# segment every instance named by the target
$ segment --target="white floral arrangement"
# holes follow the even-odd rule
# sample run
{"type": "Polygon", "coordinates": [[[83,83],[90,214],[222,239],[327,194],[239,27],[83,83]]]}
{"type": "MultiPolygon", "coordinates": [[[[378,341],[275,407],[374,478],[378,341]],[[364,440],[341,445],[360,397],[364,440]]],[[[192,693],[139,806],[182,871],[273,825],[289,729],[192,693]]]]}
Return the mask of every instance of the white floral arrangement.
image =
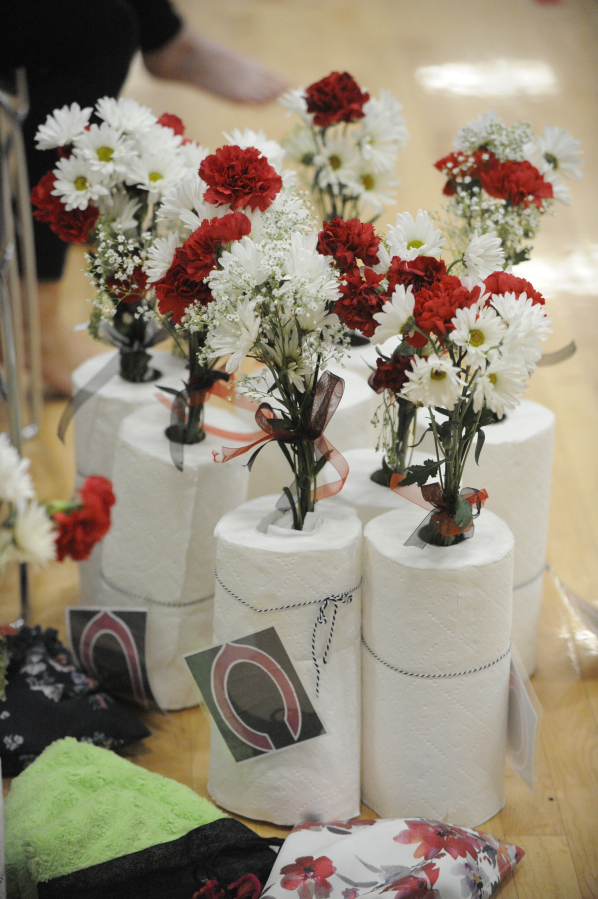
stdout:
{"type": "Polygon", "coordinates": [[[395,176],[396,161],[408,138],[401,105],[388,91],[381,91],[377,100],[362,90],[349,73],[334,73],[306,88],[288,91],[279,101],[292,112],[299,115],[302,121],[282,143],[288,157],[300,164],[323,219],[379,216],[387,205],[393,202],[399,182],[395,176]]]}
{"type": "Polygon", "coordinates": [[[580,143],[563,129],[546,125],[543,136],[534,135],[529,122],[519,122],[509,127],[502,123],[493,111],[482,114],[459,130],[454,143],[454,151],[434,164],[447,178],[443,193],[450,198],[443,208],[448,216],[447,233],[457,253],[461,252],[475,233],[495,232],[501,238],[508,266],[528,259],[532,248],[531,243],[538,232],[543,214],[552,212],[555,200],[568,205],[572,196],[563,178],[579,179],[581,175],[580,143]]]}

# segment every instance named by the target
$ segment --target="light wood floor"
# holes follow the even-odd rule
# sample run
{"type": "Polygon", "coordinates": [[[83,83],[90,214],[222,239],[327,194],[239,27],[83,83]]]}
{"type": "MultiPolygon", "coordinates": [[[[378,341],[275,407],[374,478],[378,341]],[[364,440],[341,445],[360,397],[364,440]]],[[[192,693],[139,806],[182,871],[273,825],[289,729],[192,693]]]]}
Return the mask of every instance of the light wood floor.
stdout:
{"type": "MultiPolygon", "coordinates": [[[[596,125],[598,78],[598,7],[593,0],[565,0],[557,5],[543,5],[527,0],[418,0],[417,4],[398,0],[224,0],[214,3],[181,0],[180,6],[192,23],[243,53],[258,55],[297,85],[306,85],[333,70],[349,70],[369,90],[390,89],[403,103],[411,138],[399,161],[400,189],[398,204],[381,221],[392,222],[397,211],[437,207],[442,180],[431,164],[449,150],[455,130],[476,114],[493,107],[506,122],[528,118],[538,133],[547,124],[563,126],[583,142],[586,164],[583,182],[572,184],[573,204],[544,222],[530,276],[549,298],[555,333],[547,349],[555,349],[575,337],[579,352],[562,366],[538,370],[527,396],[552,408],[558,417],[548,558],[565,583],[589,600],[598,603],[598,358],[594,341],[598,338],[598,234],[596,228],[598,133],[596,125]],[[444,90],[430,87],[431,67],[463,62],[471,68],[440,70],[444,90]]],[[[596,899],[598,895],[598,642],[575,621],[547,578],[544,595],[540,664],[533,683],[544,710],[538,785],[533,795],[509,773],[506,808],[483,828],[522,846],[527,854],[501,895],[523,899],[596,899]]],[[[270,137],[280,138],[289,126],[283,110],[274,105],[261,110],[236,107],[176,86],[156,83],[135,64],[125,90],[160,113],[167,110],[183,117],[190,135],[214,149],[221,143],[220,132],[235,127],[263,128],[270,137]]],[[[208,751],[206,723],[199,709],[166,716],[147,716],[154,735],[133,753],[139,764],[177,779],[205,795],[208,751]]],[[[72,435],[64,448],[55,436],[61,404],[48,403],[41,436],[27,445],[40,497],[69,495],[74,480],[72,435]]],[[[64,630],[63,607],[77,602],[77,574],[75,564],[55,565],[34,579],[34,622],[64,630]]],[[[73,249],[64,286],[64,314],[74,323],[86,319],[89,284],[81,275],[82,253],[73,249]]],[[[3,586],[1,620],[11,621],[17,613],[16,591],[9,577],[3,586]]]]}

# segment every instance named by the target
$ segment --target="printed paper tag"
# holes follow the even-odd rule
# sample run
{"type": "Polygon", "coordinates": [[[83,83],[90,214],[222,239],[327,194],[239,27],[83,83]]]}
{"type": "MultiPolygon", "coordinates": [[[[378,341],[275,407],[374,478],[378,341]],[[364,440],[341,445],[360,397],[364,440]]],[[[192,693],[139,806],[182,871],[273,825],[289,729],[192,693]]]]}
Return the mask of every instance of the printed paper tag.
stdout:
{"type": "Polygon", "coordinates": [[[325,734],[325,729],[275,628],[270,627],[256,633],[185,656],[186,662],[213,720],[237,763],[278,751],[325,734]]]}
{"type": "Polygon", "coordinates": [[[70,607],[66,609],[68,635],[71,648],[79,667],[87,674],[97,680],[105,691],[146,707],[156,703],[149,682],[146,660],[147,610],[87,607],[70,607]]]}
{"type": "Polygon", "coordinates": [[[530,682],[516,647],[512,645],[509,689],[508,724],[507,739],[509,760],[514,770],[532,791],[533,790],[537,771],[537,755],[539,747],[539,735],[542,716],[542,708],[530,682]]]}

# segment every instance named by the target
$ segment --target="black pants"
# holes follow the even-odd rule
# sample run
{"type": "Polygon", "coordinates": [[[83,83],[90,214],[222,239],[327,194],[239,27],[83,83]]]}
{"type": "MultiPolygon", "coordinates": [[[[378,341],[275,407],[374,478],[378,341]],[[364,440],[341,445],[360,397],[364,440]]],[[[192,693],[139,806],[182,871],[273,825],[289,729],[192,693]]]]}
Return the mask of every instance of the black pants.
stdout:
{"type": "MultiPolygon", "coordinates": [[[[0,20],[0,69],[5,78],[17,67],[26,67],[31,109],[23,126],[30,186],[35,186],[43,175],[54,166],[58,157],[55,151],[40,151],[35,148],[34,136],[39,126],[54,109],[76,102],[82,107],[92,106],[103,96],[117,96],[125,80],[132,57],[138,48],[149,51],[160,48],[174,38],[183,24],[166,0],[4,0],[0,20]]],[[[62,276],[67,247],[50,229],[48,225],[34,220],[34,229],[38,279],[57,280],[62,276]]]]}

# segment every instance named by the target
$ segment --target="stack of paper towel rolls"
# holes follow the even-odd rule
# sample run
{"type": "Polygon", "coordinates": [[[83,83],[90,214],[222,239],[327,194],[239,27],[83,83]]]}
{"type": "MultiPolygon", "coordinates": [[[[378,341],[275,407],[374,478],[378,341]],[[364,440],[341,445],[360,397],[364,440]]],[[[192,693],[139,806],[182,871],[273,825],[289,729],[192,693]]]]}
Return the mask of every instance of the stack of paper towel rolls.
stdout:
{"type": "MultiPolygon", "coordinates": [[[[183,655],[211,644],[212,637],[215,549],[214,527],[222,515],[246,499],[248,472],[237,459],[221,465],[213,462],[212,451],[221,449],[222,439],[208,435],[200,444],[184,447],[184,471],[179,471],[172,462],[169,443],[163,432],[170,422],[169,411],[156,402],[128,416],[121,425],[114,465],[113,480],[117,502],[113,510],[112,527],[105,539],[98,605],[119,608],[146,608],[148,612],[147,643],[148,673],[155,698],[162,708],[173,709],[194,705],[198,701],[183,655]]],[[[230,431],[239,430],[239,418],[229,411],[206,406],[206,423],[230,431]]]]}
{"type": "MultiPolygon", "coordinates": [[[[372,519],[383,513],[408,506],[410,502],[389,489],[371,480],[371,474],[382,468],[384,454],[372,448],[363,448],[350,450],[344,454],[349,466],[349,476],[339,496],[340,500],[354,507],[364,527],[372,519]]],[[[420,453],[414,452],[411,460],[413,464],[420,464],[426,458],[420,453]]]]}
{"type": "Polygon", "coordinates": [[[509,650],[512,590],[513,537],[507,525],[485,509],[476,523],[474,537],[452,547],[419,547],[403,545],[425,516],[421,508],[414,505],[373,518],[364,531],[365,551],[363,610],[362,781],[364,802],[383,817],[423,816],[475,827],[503,807],[510,655],[509,650]]]}
{"type": "Polygon", "coordinates": [[[265,533],[257,527],[272,510],[276,497],[256,499],[227,514],[217,525],[217,573],[214,618],[214,638],[220,644],[272,626],[276,628],[324,724],[326,734],[275,753],[236,763],[216,727],[211,727],[211,750],[208,789],[213,799],[226,809],[248,817],[291,826],[303,820],[347,819],[359,814],[360,690],[360,633],[361,525],[353,509],[327,499],[318,504],[319,527],[308,533],[290,531],[284,536],[265,533]],[[332,606],[326,611],[327,625],[319,628],[315,654],[320,660],[321,676],[319,698],[315,698],[316,672],[312,656],[312,635],[321,605],[316,601],[354,589],[351,602],[338,607],[330,651],[325,666],[321,662],[333,614],[332,606]],[[271,611],[255,612],[228,592],[230,591],[254,607],[271,611]],[[278,607],[313,601],[308,605],[281,611],[278,607]]]}
{"type": "MultiPolygon", "coordinates": [[[[515,537],[513,616],[513,638],[527,671],[531,675],[537,666],[538,626],[546,555],[555,419],[551,410],[532,401],[525,400],[501,422],[485,427],[485,443],[476,466],[473,447],[466,464],[463,485],[486,489],[489,495],[485,507],[507,522],[515,537]]],[[[433,453],[432,437],[427,434],[420,448],[433,453]]],[[[421,434],[423,427],[423,418],[419,424],[421,434]]]]}
{"type": "MultiPolygon", "coordinates": [[[[166,383],[172,386],[180,385],[186,374],[183,360],[175,358],[170,352],[152,350],[150,367],[161,371],[161,377],[155,381],[141,384],[126,381],[116,374],[78,409],[74,418],[76,470],[76,488],[90,475],[98,475],[111,479],[119,428],[123,420],[138,408],[156,402],[157,383],[166,383]]],[[[92,606],[97,600],[100,587],[100,572],[103,543],[98,543],[94,548],[89,558],[79,564],[79,573],[81,602],[92,606]]],[[[118,354],[114,351],[92,357],[75,370],[72,375],[74,395],[83,388],[118,354]]]]}
{"type": "MultiPolygon", "coordinates": [[[[326,437],[334,447],[344,454],[344,450],[366,446],[374,446],[376,439],[376,433],[371,421],[379,401],[378,397],[371,389],[363,376],[347,369],[335,369],[335,373],[345,380],[345,387],[342,399],[325,432],[326,437]]],[[[292,472],[279,446],[273,441],[258,454],[253,465],[250,478],[249,497],[254,498],[277,492],[282,493],[283,488],[290,485],[293,480],[292,472]]]]}

